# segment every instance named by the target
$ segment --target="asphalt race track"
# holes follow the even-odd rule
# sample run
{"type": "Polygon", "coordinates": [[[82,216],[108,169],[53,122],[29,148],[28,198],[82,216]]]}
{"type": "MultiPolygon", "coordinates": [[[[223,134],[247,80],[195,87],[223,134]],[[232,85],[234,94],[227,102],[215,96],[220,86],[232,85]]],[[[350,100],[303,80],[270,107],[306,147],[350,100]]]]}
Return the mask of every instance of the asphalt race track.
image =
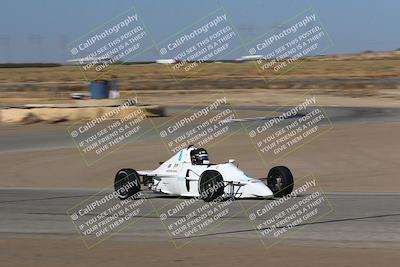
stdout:
{"type": "MultiPolygon", "coordinates": [[[[400,199],[400,194],[390,193],[327,193],[326,197],[333,206],[333,211],[321,219],[314,222],[296,226],[302,229],[286,237],[284,242],[289,244],[347,247],[351,246],[393,248],[399,247],[400,241],[400,211],[399,207],[400,199]]],[[[66,211],[78,203],[93,195],[96,191],[45,189],[1,189],[0,194],[0,208],[2,216],[0,223],[0,233],[5,234],[31,234],[37,236],[55,235],[60,236],[71,236],[75,237],[79,235],[66,211]]],[[[246,212],[241,212],[238,204],[248,207],[272,200],[235,200],[235,204],[232,208],[235,216],[227,220],[211,233],[191,236],[191,238],[227,240],[234,239],[258,239],[256,232],[249,222],[246,212]]],[[[162,224],[156,211],[149,209],[143,212],[147,215],[141,217],[139,222],[118,233],[112,238],[119,239],[145,240],[152,239],[158,240],[170,238],[162,224]]],[[[162,205],[167,205],[173,202],[177,204],[183,201],[173,197],[165,197],[150,193],[149,197],[154,205],[155,209],[159,209],[162,205]]],[[[289,205],[307,196],[304,195],[287,203],[289,205]]],[[[202,201],[197,201],[198,205],[202,205],[202,201]]],[[[115,204],[120,200],[113,200],[115,204]]],[[[97,216],[95,212],[90,216],[97,216]]]]}

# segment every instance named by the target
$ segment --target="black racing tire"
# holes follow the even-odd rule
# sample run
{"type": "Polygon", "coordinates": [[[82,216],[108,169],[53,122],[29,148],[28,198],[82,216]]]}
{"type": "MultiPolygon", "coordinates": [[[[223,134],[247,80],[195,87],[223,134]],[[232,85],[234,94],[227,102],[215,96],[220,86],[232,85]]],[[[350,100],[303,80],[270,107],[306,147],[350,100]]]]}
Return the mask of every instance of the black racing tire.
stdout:
{"type": "Polygon", "coordinates": [[[117,172],[117,173],[115,177],[114,188],[116,192],[117,192],[120,199],[123,200],[128,198],[134,195],[140,191],[140,177],[138,173],[134,170],[132,169],[122,169],[117,172]]]}
{"type": "Polygon", "coordinates": [[[199,190],[200,198],[206,202],[210,202],[216,199],[224,194],[224,184],[222,175],[217,171],[213,170],[208,170],[204,172],[200,175],[198,190],[199,190]]]}
{"type": "Polygon", "coordinates": [[[267,179],[267,186],[270,188],[274,195],[274,197],[282,197],[287,195],[291,193],[293,189],[294,185],[294,183],[293,176],[291,172],[287,167],[283,166],[278,166],[271,168],[268,174],[267,179]]]}

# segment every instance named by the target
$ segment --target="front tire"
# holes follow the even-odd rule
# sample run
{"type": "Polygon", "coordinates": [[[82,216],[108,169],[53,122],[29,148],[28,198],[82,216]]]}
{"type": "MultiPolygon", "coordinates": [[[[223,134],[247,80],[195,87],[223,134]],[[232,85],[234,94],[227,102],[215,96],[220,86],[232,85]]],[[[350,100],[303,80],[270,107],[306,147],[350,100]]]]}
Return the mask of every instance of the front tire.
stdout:
{"type": "Polygon", "coordinates": [[[206,202],[210,202],[216,199],[224,194],[224,184],[222,175],[217,171],[211,170],[203,172],[199,180],[199,192],[201,199],[202,199],[206,202]]]}
{"type": "Polygon", "coordinates": [[[132,169],[122,169],[117,172],[117,173],[115,177],[114,188],[116,192],[117,192],[120,199],[123,200],[128,198],[134,195],[140,191],[140,177],[138,173],[134,170],[132,169]]]}
{"type": "Polygon", "coordinates": [[[267,186],[270,188],[274,195],[274,197],[282,197],[287,195],[291,193],[293,189],[294,183],[293,176],[291,172],[287,167],[283,166],[277,166],[272,168],[271,168],[268,174],[267,181],[267,186]]]}

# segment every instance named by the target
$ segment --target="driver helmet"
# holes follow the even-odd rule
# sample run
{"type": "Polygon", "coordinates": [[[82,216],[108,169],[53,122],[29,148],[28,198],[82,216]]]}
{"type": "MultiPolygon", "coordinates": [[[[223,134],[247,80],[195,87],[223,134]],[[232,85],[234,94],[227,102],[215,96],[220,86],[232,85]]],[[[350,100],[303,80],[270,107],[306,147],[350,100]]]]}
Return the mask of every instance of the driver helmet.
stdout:
{"type": "Polygon", "coordinates": [[[194,148],[190,153],[192,164],[196,165],[200,165],[209,164],[209,160],[207,151],[205,149],[201,148],[194,148]]]}

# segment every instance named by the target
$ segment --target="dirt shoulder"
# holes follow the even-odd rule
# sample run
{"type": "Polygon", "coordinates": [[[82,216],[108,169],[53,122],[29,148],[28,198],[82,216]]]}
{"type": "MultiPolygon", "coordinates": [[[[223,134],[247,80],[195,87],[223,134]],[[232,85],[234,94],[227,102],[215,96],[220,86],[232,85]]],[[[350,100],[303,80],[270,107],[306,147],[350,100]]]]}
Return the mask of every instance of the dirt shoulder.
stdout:
{"type": "Polygon", "coordinates": [[[76,239],[48,238],[19,238],[3,236],[0,240],[0,256],[4,267],[18,266],[22,267],[27,266],[88,266],[119,266],[127,264],[134,266],[233,266],[258,266],[262,263],[274,266],[318,266],[322,265],[327,266],[382,266],[389,265],[400,260],[400,251],[393,249],[345,248],[302,247],[278,245],[268,249],[262,246],[260,242],[254,242],[242,240],[234,242],[200,241],[180,249],[176,249],[170,242],[161,241],[109,241],[89,250],[85,248],[80,240],[76,239]]]}

